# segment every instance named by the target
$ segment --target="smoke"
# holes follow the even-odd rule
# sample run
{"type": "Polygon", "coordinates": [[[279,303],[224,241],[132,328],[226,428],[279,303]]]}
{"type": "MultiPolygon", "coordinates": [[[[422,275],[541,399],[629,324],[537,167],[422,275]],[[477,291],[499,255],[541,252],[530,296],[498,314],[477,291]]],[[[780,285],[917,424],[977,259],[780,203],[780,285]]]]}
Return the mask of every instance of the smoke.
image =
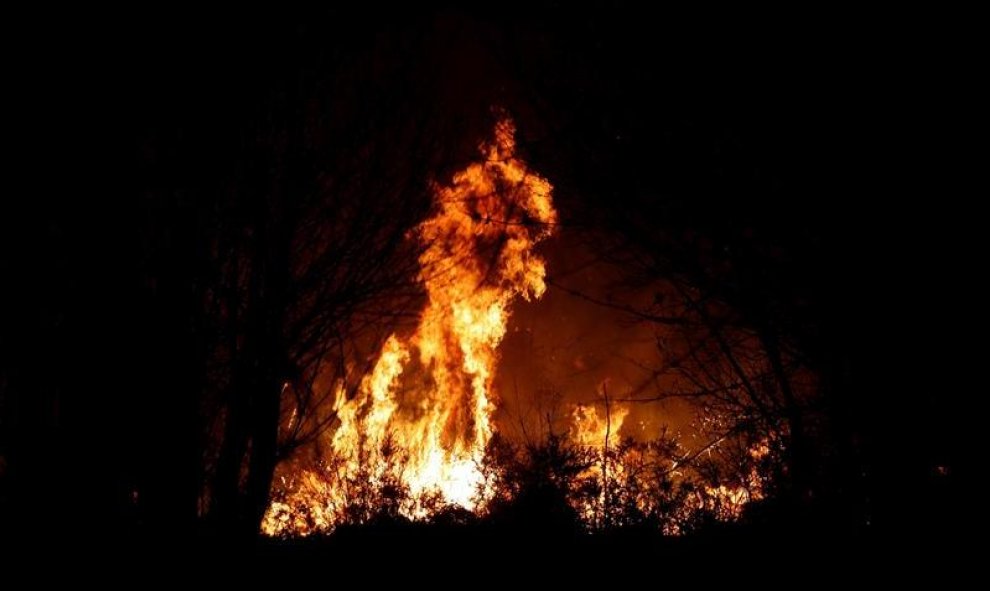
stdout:
{"type": "Polygon", "coordinates": [[[652,439],[664,428],[677,430],[686,428],[692,417],[690,407],[677,399],[651,400],[667,390],[672,380],[670,375],[654,375],[663,362],[658,347],[658,340],[664,338],[664,328],[636,318],[623,308],[646,304],[654,295],[652,289],[626,285],[620,273],[606,262],[581,238],[564,226],[545,245],[550,287],[543,299],[533,302],[518,302],[513,308],[508,333],[501,347],[496,386],[500,401],[496,422],[501,433],[517,439],[532,439],[546,434],[549,427],[558,433],[568,430],[571,410],[577,405],[594,405],[603,410],[606,392],[612,402],[626,407],[629,413],[619,434],[643,441],[652,439]]]}

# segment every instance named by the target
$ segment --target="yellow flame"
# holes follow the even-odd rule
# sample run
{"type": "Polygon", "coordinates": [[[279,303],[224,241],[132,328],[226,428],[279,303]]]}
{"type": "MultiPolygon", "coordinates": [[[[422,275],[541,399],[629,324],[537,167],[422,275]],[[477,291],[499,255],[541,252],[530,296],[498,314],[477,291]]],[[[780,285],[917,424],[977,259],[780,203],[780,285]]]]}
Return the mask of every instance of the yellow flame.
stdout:
{"type": "Polygon", "coordinates": [[[614,445],[619,439],[618,434],[629,412],[629,408],[622,405],[611,405],[607,413],[599,416],[596,406],[588,405],[576,405],[571,412],[572,428],[570,434],[576,444],[589,448],[602,449],[606,446],[606,436],[608,446],[614,445]]]}
{"type": "MultiPolygon", "coordinates": [[[[439,493],[443,501],[474,509],[486,499],[480,466],[493,430],[491,418],[496,402],[492,387],[498,346],[505,334],[510,302],[519,296],[527,300],[541,297],[545,290],[545,264],[533,247],[550,233],[557,216],[551,201],[552,184],[530,171],[515,155],[514,124],[506,118],[496,124],[494,141],[481,147],[483,159],[454,175],[451,185],[434,187],[436,213],[417,228],[416,234],[424,248],[420,258],[420,277],[428,298],[416,330],[409,336],[392,335],[385,343],[371,373],[361,383],[356,396],[349,400],[342,388],[338,392],[335,408],[339,424],[332,438],[333,456],[339,459],[336,470],[321,474],[306,471],[287,500],[272,503],[261,529],[267,534],[302,533],[333,528],[348,500],[346,491],[327,482],[348,482],[364,476],[374,484],[388,477],[387,443],[402,452],[404,461],[400,477],[413,498],[439,493]],[[299,523],[295,506],[305,506],[314,523],[299,523]],[[416,375],[405,379],[413,359],[418,361],[416,375]]],[[[426,509],[414,504],[402,509],[410,517],[422,516],[426,509]]]]}
{"type": "Polygon", "coordinates": [[[593,463],[579,476],[583,479],[590,479],[602,483],[602,490],[596,500],[586,499],[576,502],[575,508],[587,523],[595,523],[606,501],[607,478],[614,478],[624,472],[624,466],[609,455],[620,438],[618,434],[629,412],[629,408],[624,405],[610,404],[600,416],[596,406],[579,404],[573,407],[571,413],[571,427],[568,435],[574,443],[594,452],[598,460],[593,463]]]}

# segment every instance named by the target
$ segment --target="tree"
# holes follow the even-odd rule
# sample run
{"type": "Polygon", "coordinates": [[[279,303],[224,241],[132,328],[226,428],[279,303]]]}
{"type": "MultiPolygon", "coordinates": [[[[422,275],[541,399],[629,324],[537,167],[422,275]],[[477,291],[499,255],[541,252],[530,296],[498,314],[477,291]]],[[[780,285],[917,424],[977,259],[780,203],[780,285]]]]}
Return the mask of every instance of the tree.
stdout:
{"type": "Polygon", "coordinates": [[[477,63],[452,63],[463,71],[455,86],[434,67],[451,59],[448,45],[465,34],[457,28],[440,24],[440,34],[431,38],[400,28],[397,43],[381,36],[358,40],[357,47],[328,49],[317,43],[324,31],[317,27],[294,36],[285,55],[275,62],[274,89],[261,100],[240,143],[244,158],[236,162],[218,206],[225,214],[211,237],[212,275],[206,291],[206,316],[220,338],[212,344],[211,420],[215,445],[209,461],[209,514],[221,528],[254,532],[266,508],[274,466],[333,426],[333,401],[340,387],[351,397],[385,337],[411,315],[423,296],[417,280],[419,246],[407,235],[429,209],[431,182],[473,155],[478,139],[486,133],[494,117],[483,95],[465,101],[464,91],[475,92],[477,63]]]}

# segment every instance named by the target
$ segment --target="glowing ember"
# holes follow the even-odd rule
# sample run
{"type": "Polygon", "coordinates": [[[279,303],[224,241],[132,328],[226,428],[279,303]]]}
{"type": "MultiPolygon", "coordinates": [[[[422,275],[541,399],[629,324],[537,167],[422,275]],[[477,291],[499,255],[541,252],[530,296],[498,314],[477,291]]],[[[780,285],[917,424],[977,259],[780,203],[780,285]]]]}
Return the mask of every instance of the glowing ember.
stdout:
{"type": "Polygon", "coordinates": [[[416,329],[410,336],[392,335],[385,343],[371,373],[364,378],[355,397],[348,400],[342,387],[338,392],[335,409],[340,423],[332,437],[332,459],[323,473],[305,472],[300,476],[288,498],[272,503],[263,523],[264,533],[306,533],[330,528],[344,519],[344,511],[355,502],[347,484],[365,482],[377,487],[392,481],[407,489],[413,502],[398,509],[411,518],[427,513],[421,499],[438,494],[441,501],[475,510],[491,493],[482,489],[480,464],[492,435],[491,417],[495,406],[492,386],[498,346],[505,334],[509,305],[516,297],[539,298],[544,292],[545,264],[533,247],[549,234],[555,219],[550,182],[532,173],[514,154],[514,125],[507,119],[496,124],[494,141],[481,147],[483,159],[455,175],[451,184],[434,188],[436,214],[416,229],[423,247],[420,276],[428,298],[416,329]],[[301,520],[295,507],[305,506],[308,520],[301,520]]]}

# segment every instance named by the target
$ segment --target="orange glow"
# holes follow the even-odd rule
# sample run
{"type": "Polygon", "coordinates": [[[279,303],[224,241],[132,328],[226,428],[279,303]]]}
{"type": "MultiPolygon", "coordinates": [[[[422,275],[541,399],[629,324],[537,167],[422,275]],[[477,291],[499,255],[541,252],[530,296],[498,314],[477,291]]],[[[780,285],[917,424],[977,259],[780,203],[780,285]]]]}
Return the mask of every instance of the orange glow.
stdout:
{"type": "Polygon", "coordinates": [[[543,296],[545,265],[533,247],[550,234],[556,218],[549,181],[529,171],[515,155],[514,124],[505,118],[496,125],[493,142],[481,146],[482,160],[455,174],[450,185],[434,187],[435,214],[415,230],[422,247],[419,276],[428,297],[415,332],[407,336],[392,334],[386,341],[370,374],[362,380],[356,396],[349,400],[343,387],[338,390],[335,409],[339,423],[332,437],[332,458],[321,473],[306,470],[293,482],[275,483],[294,491],[271,506],[261,527],[266,534],[302,534],[328,530],[343,520],[346,507],[354,501],[346,483],[363,482],[378,486],[393,478],[408,490],[411,501],[399,508],[406,517],[423,517],[428,511],[421,499],[431,497],[475,511],[491,496],[482,486],[481,462],[493,432],[491,417],[497,401],[492,386],[498,347],[506,331],[510,302],[521,296],[525,301],[543,296]],[[297,506],[306,506],[309,519],[300,519],[297,506]]]}
{"type": "Polygon", "coordinates": [[[608,489],[611,480],[624,473],[624,467],[613,454],[615,445],[619,440],[618,432],[622,427],[629,410],[627,406],[611,404],[600,416],[595,405],[574,405],[571,414],[571,428],[568,435],[574,443],[591,452],[596,460],[579,477],[584,480],[589,480],[600,484],[600,491],[596,499],[583,499],[573,505],[586,523],[592,524],[597,522],[602,511],[608,502],[608,489]]]}
{"type": "MultiPolygon", "coordinates": [[[[725,520],[734,520],[740,518],[746,505],[752,501],[757,501],[765,498],[762,476],[754,466],[745,476],[742,483],[732,486],[721,484],[717,486],[704,486],[704,494],[699,500],[699,505],[711,511],[719,518],[725,520]]],[[[748,452],[754,460],[758,460],[770,454],[769,442],[765,440],[751,447],[748,452]]]]}
{"type": "Polygon", "coordinates": [[[603,450],[606,446],[606,436],[608,446],[614,445],[619,438],[617,433],[622,427],[629,410],[627,406],[612,405],[607,414],[603,413],[600,417],[595,406],[585,405],[576,405],[572,412],[572,429],[570,435],[577,444],[591,449],[603,450]]]}
{"type": "MultiPolygon", "coordinates": [[[[315,467],[291,469],[275,481],[273,499],[261,525],[264,534],[301,536],[330,531],[342,523],[363,523],[381,514],[422,520],[453,504],[484,516],[498,485],[485,475],[485,458],[496,427],[492,419],[498,400],[493,388],[499,345],[505,337],[512,301],[540,299],[546,289],[544,260],[534,251],[537,244],[550,235],[556,221],[549,182],[530,171],[515,155],[513,122],[504,119],[495,126],[493,141],[480,146],[482,159],[454,175],[450,184],[433,186],[434,214],[411,232],[421,248],[418,277],[426,297],[413,331],[393,333],[384,341],[368,371],[355,386],[333,385],[334,421],[319,449],[322,458],[315,467]]],[[[678,535],[695,514],[705,513],[726,521],[740,518],[747,503],[764,498],[764,481],[755,464],[723,482],[691,471],[687,450],[643,440],[647,425],[637,421],[638,442],[620,435],[630,413],[629,405],[604,399],[595,404],[571,406],[566,443],[577,448],[580,463],[568,500],[589,530],[621,526],[621,511],[632,509],[646,516],[669,515],[662,526],[664,533],[678,535]],[[677,507],[664,504],[663,494],[676,498],[677,507]]],[[[748,450],[753,461],[772,453],[766,440],[748,450]]]]}

